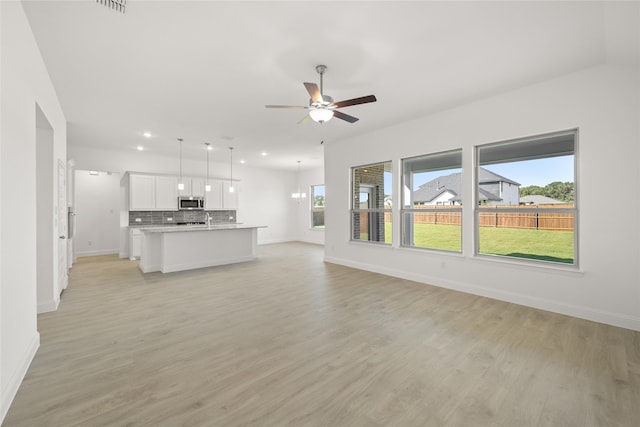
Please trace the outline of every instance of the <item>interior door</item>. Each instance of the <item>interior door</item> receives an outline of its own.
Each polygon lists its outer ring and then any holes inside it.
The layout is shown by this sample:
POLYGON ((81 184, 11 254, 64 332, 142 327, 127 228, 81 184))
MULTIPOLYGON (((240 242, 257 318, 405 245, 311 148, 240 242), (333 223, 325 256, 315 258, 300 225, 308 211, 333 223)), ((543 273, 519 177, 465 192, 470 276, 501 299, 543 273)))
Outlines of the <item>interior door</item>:
POLYGON ((57 290, 54 284, 54 291, 57 291, 58 295, 67 287, 68 280, 67 269, 67 263, 66 259, 67 255, 67 222, 68 224, 66 197, 66 172, 65 163, 60 160, 58 162, 58 197, 57 204, 58 246, 58 259, 57 265, 58 271, 57 290))

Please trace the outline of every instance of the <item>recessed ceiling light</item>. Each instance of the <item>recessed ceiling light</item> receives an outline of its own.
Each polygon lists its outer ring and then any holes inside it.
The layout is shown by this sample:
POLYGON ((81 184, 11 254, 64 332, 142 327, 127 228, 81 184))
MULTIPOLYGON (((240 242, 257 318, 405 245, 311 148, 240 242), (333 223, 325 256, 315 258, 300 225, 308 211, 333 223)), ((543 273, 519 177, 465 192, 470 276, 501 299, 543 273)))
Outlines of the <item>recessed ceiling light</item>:
POLYGON ((137 150, 139 151, 143 151, 144 149, 144 147, 142 146, 137 146, 137 150))
POLYGON ((206 142, 207 150, 212 151, 213 149, 213 147, 208 143, 207 144, 206 142))
POLYGON ((263 151, 261 154, 263 156, 267 156, 267 153, 263 151))
POLYGON ((150 132, 146 131, 148 132, 144 132, 143 135, 144 137, 149 138, 152 136, 150 132))
POLYGON ((245 160, 243 159, 241 159, 240 162, 241 164, 245 164, 245 160))
POLYGON ((91 170, 90 172, 89 170, 89 174, 92 175, 97 176, 99 174, 98 171, 91 170))

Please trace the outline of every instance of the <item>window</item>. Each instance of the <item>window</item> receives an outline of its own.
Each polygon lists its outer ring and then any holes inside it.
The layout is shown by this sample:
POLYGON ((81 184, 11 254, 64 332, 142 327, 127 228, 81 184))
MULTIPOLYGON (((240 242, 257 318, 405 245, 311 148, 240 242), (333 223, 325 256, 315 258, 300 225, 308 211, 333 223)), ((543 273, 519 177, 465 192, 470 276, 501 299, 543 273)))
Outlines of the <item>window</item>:
POLYGON ((392 240, 392 224, 391 219, 392 197, 392 166, 391 162, 375 164, 352 168, 352 223, 351 240, 375 242, 391 244, 392 240))
POLYGON ((318 229, 325 229, 325 223, 324 219, 325 215, 325 185, 311 185, 311 228, 318 229))
POLYGON ((402 160, 403 175, 402 179, 403 199, 401 215, 402 221, 402 246, 461 252, 462 176, 462 150, 456 150, 447 152, 427 155, 402 160))
POLYGON ((476 195, 477 199, 476 216, 476 254, 517 258, 532 261, 577 265, 577 253, 575 162, 576 130, 476 147, 476 195))

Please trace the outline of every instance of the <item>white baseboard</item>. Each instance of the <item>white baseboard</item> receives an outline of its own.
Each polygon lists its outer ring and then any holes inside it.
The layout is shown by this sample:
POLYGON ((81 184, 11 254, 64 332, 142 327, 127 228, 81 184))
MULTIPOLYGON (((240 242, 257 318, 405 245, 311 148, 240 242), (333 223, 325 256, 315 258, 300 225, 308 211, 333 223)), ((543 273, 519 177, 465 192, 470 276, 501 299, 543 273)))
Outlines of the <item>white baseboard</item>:
POLYGON ((39 347, 40 343, 40 335, 36 331, 22 359, 22 363, 16 371, 11 374, 9 381, 6 382, 6 388, 2 388, 2 393, 0 410, 0 423, 1 425, 16 394, 39 347))
POLYGON ((258 239, 257 246, 271 244, 282 243, 286 243, 296 241, 296 239, 258 239))
POLYGON ((59 296, 52 301, 48 301, 43 303, 38 303, 37 308, 37 314, 55 311, 57 310, 60 302, 60 298, 59 296))
POLYGON ((552 300, 514 293, 478 286, 473 284, 454 281, 448 279, 412 273, 378 265, 374 265, 325 256, 324 260, 327 262, 404 279, 453 290, 539 309, 605 324, 633 330, 640 331, 640 318, 607 311, 569 304, 552 300))
POLYGON ((103 255, 119 254, 119 249, 103 249, 105 250, 84 251, 77 252, 76 255, 78 257, 94 256, 103 255))

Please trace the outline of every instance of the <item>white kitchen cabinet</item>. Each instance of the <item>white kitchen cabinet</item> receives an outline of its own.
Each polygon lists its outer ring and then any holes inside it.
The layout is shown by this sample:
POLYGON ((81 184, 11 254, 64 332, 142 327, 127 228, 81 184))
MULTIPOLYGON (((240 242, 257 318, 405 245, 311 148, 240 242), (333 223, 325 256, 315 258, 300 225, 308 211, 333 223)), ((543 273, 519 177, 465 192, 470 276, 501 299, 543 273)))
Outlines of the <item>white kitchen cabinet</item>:
POLYGON ((130 205, 129 210, 152 210, 156 208, 155 195, 155 176, 151 175, 140 175, 130 174, 130 205))
POLYGON ((214 180, 210 179, 209 183, 211 187, 211 191, 205 193, 205 210, 218 210, 223 209, 223 202, 222 198, 223 184, 221 180, 214 180))
POLYGON ((132 260, 138 259, 140 257, 141 249, 141 236, 139 228, 130 228, 130 243, 129 247, 130 251, 129 258, 132 260))
POLYGON ((177 210, 177 198, 178 194, 177 185, 177 178, 173 176, 155 176, 155 209, 162 210, 177 210))
POLYGON ((184 190, 178 190, 178 195, 183 196, 192 197, 204 197, 205 190, 204 187, 204 179, 200 178, 183 177, 182 181, 184 185, 184 190))
POLYGON ((191 196, 198 197, 204 197, 205 195, 205 180, 201 178, 192 178, 191 181, 191 196))
POLYGON ((229 192, 229 181, 225 181, 223 185, 223 209, 228 210, 236 210, 238 206, 238 194, 240 190, 239 182, 233 182, 234 192, 229 192))
POLYGON ((178 190, 178 195, 181 196, 191 196, 191 179, 186 177, 183 177, 181 181, 180 178, 177 178, 177 183, 182 182, 184 186, 183 190, 178 190))
POLYGON ((161 210, 177 210, 177 197, 178 193, 177 186, 177 178, 173 176, 137 174, 130 174, 129 179, 129 211, 136 211, 161 210))

